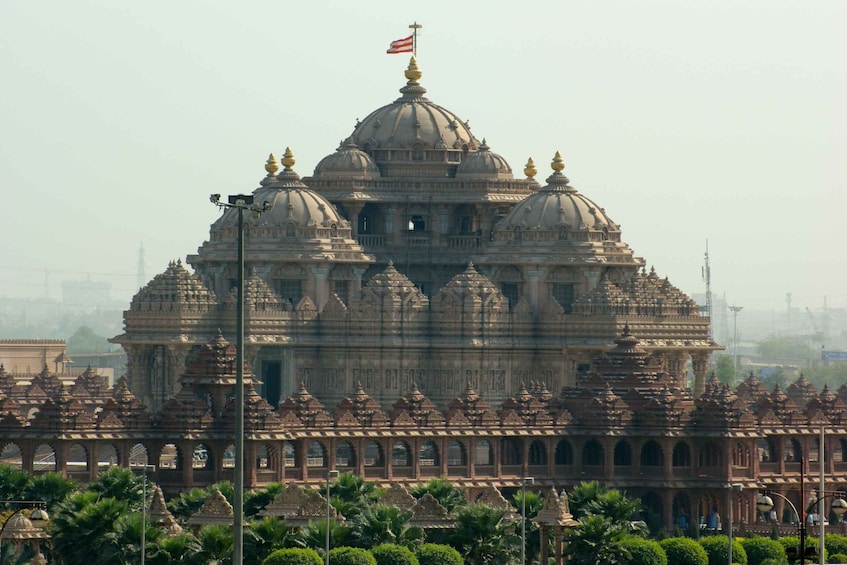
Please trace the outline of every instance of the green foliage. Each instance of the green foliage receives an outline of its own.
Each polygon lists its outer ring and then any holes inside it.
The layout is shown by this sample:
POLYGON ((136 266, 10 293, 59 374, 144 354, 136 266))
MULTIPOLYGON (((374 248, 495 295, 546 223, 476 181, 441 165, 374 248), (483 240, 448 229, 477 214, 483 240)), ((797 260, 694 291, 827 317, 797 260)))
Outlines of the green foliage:
POLYGON ((330 490, 333 505, 346 519, 351 519, 372 503, 376 502, 380 493, 372 482, 367 482, 362 478, 349 473, 344 473, 339 476, 337 481, 331 485, 330 490))
POLYGON ((107 339, 103 336, 96 334, 90 327, 84 326, 79 328, 67 339, 66 346, 68 354, 81 353, 102 353, 110 351, 110 345, 107 339))
POLYGON ((419 565, 419 561, 413 552, 406 547, 394 544, 383 544, 372 548, 371 552, 376 561, 377 565, 419 565))
POLYGON ((350 526, 353 545, 364 548, 369 548, 383 544, 399 544, 408 547, 413 547, 423 542, 424 535, 422 529, 415 527, 410 527, 408 523, 412 515, 410 511, 405 511, 397 507, 380 504, 376 504, 367 507, 353 518, 350 526))
POLYGON ((605 487, 601 486, 599 482, 595 481, 583 481, 574 487, 572 491, 569 495, 569 508, 574 518, 578 519, 583 517, 588 514, 586 507, 588 503, 594 500, 607 491, 605 487))
POLYGON ((708 555, 703 547, 697 542, 691 539, 683 537, 666 538, 660 542, 660 546, 664 549, 670 564, 675 565, 708 565, 709 560, 708 555))
POLYGON ((770 335, 765 339, 756 343, 755 350, 759 356, 769 360, 793 360, 820 359, 820 353, 814 348, 809 345, 806 337, 800 336, 778 336, 770 335))
POLYGON ((249 563, 259 563, 273 551, 279 549, 293 547, 297 544, 297 536, 299 529, 290 527, 276 517, 267 517, 253 522, 244 531, 244 562, 249 563))
POLYGON ((187 492, 183 492, 177 497, 173 498, 166 503, 169 510, 177 519, 186 520, 200 509, 207 500, 214 490, 219 490, 231 504, 233 500, 234 492, 232 484, 228 481, 223 481, 205 488, 194 488, 187 492))
POLYGON ((589 514, 579 520, 579 524, 567 534, 568 545, 565 551, 570 563, 574 565, 614 565, 626 562, 631 556, 629 552, 621 543, 627 533, 627 528, 603 516, 589 514))
POLYGON ((25 473, 15 467, 8 465, 0 465, 0 496, 0 500, 21 500, 25 498, 24 493, 29 481, 29 476, 25 473))
POLYGON ((459 507, 467 505, 467 501, 465 497, 465 489, 456 488, 452 483, 440 478, 434 478, 422 485, 417 485, 408 492, 416 498, 421 498, 424 494, 429 493, 443 506, 451 513, 459 507))
POLYGON ((167 536, 162 536, 158 544, 151 547, 146 556, 146 560, 149 565, 170 565, 181 564, 192 565, 201 561, 201 555, 202 549, 199 541, 190 532, 182 532, 178 534, 167 536))
POLYGON ((520 537, 515 534, 512 525, 503 520, 504 512, 485 505, 477 504, 461 507, 456 514, 456 525, 452 533, 449 537, 449 543, 465 556, 465 561, 470 565, 504 565, 519 552, 520 537))
POLYGON ((220 525, 206 525, 200 530, 198 538, 202 549, 201 556, 205 563, 214 561, 221 564, 230 563, 233 552, 234 539, 232 530, 228 527, 220 525))
POLYGON ((331 565, 378 565, 372 553, 366 549, 362 548, 346 547, 340 547, 330 550, 329 559, 331 565))
POLYGON ((734 358, 731 356, 722 354, 715 356, 715 367, 714 372, 719 381, 725 384, 734 385, 737 381, 738 375, 735 367, 734 358))
POLYGON ((761 565, 764 560, 770 559, 781 560, 785 561, 785 548, 777 541, 767 538, 757 537, 747 538, 740 541, 746 553, 748 560, 748 565, 761 565))
POLYGON ((828 561, 831 563, 847 563, 847 554, 837 553, 832 553, 828 561))
POLYGON ((284 486, 280 483, 276 482, 272 482, 264 488, 246 492, 244 499, 244 512, 246 517, 250 518, 257 515, 259 511, 263 509, 269 504, 284 490, 284 486))
MULTIPOLYGON (((728 539, 723 536, 709 536, 701 539, 699 543, 702 545, 708 555, 709 565, 726 565, 728 561, 728 539)), ((733 539, 732 546, 732 553, 733 563, 737 563, 741 565, 747 565, 747 556, 743 547, 737 539, 733 539)))
MULTIPOLYGON (((300 536, 299 543, 303 546, 323 551, 326 538, 326 520, 311 521, 306 527, 300 529, 300 536)), ((331 520, 330 525, 330 543, 331 547, 341 547, 353 545, 351 533, 351 528, 331 520)))
POLYGON ((112 551, 109 546, 120 517, 126 513, 128 508, 126 503, 112 498, 99 498, 98 493, 90 491, 73 495, 57 506, 57 511, 51 519, 49 526, 55 555, 60 555, 65 565, 88 565, 92 563, 108 563, 112 551))
POLYGON ((626 562, 630 565, 668 565, 668 559, 664 550, 659 543, 659 542, 638 537, 631 536, 624 539, 621 544, 629 553, 631 558, 626 562))
POLYGON ((315 550, 308 548, 284 548, 272 552, 262 563, 262 565, 323 565, 321 557, 315 550))
POLYGON ((27 500, 42 500, 46 502, 49 510, 53 508, 78 488, 74 481, 63 476, 55 472, 48 472, 30 478, 28 485, 24 488, 23 498, 27 500))
POLYGON ((420 565, 464 565, 464 560, 459 552, 454 548, 448 545, 427 543, 420 546, 416 552, 420 565))
POLYGON ((835 534, 825 534, 825 549, 830 554, 847 554, 847 536, 835 534))
POLYGON ((140 508, 142 493, 142 489, 144 478, 134 473, 130 470, 116 466, 111 466, 106 471, 99 474, 96 481, 92 483, 88 486, 88 490, 98 493, 102 497, 110 497, 125 502, 131 506, 140 508))
MULTIPOLYGON (((526 561, 531 563, 537 560, 540 554, 541 547, 540 532, 538 525, 532 520, 543 507, 544 501, 543 497, 540 493, 527 491, 525 504, 526 518, 526 561)), ((514 524, 516 531, 520 531, 521 526, 522 494, 520 490, 512 498, 511 503, 516 512, 517 518, 514 524)))

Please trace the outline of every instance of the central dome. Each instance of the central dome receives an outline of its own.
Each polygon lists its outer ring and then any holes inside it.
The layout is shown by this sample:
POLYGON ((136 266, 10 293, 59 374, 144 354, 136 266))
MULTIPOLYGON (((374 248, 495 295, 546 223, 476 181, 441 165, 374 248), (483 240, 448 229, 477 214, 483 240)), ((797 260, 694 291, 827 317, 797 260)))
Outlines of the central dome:
POLYGON ((405 73, 408 82, 400 91, 402 96, 393 102, 374 111, 356 125, 350 140, 369 154, 373 149, 426 148, 454 150, 466 152, 477 149, 479 144, 470 131, 469 126, 453 113, 423 97, 427 90, 418 82, 422 74, 413 56, 405 73))

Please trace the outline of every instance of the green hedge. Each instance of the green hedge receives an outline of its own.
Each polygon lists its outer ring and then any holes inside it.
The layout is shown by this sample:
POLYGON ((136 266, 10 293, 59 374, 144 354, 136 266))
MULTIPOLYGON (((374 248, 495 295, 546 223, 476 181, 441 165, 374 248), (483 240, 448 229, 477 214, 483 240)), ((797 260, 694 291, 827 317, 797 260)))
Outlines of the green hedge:
POLYGON ((825 549, 830 554, 838 554, 847 555, 847 536, 835 534, 825 534, 825 549))
POLYGON ((377 565, 419 565, 419 561, 413 552, 405 547, 393 544, 383 544, 370 549, 376 561, 377 565))
POLYGON ((294 548, 287 548, 274 551, 262 562, 262 565, 323 565, 323 562, 319 554, 314 549, 294 548))
POLYGON ((329 551, 329 559, 330 565, 377 565, 376 561, 372 553, 366 549, 350 547, 338 547, 329 551))
POLYGON ((708 565, 709 561, 708 555, 703 547, 697 542, 689 538, 683 537, 676 537, 672 538, 668 538, 659 542, 660 545, 665 552, 669 563, 673 565, 708 565))
POLYGON ((464 565, 464 560, 460 553, 452 546, 439 544, 424 544, 417 549, 416 554, 419 561, 420 565, 464 565))
POLYGON ((664 550, 658 542, 638 537, 628 537, 620 543, 630 553, 631 557, 628 561, 628 565, 668 565, 668 559, 664 550))
MULTIPOLYGON (((723 536, 708 536, 700 540, 700 543, 706 551, 709 557, 709 565, 726 565, 728 561, 728 539, 723 536)), ((747 565, 747 557, 744 548, 737 539, 733 539, 732 546, 732 555, 733 563, 737 563, 740 565, 747 565)))
POLYGON ((741 543, 746 553, 748 561, 748 565, 762 565, 763 561, 770 559, 780 561, 786 560, 784 547, 778 541, 762 537, 754 537, 741 540, 741 543))

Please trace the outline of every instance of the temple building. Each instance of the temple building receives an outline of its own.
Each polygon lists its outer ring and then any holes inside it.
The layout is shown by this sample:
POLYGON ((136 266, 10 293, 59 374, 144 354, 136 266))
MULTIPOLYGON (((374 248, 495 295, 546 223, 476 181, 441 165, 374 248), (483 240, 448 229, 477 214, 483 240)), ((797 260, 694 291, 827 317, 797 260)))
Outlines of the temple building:
MULTIPOLYGON (((440 476, 478 496, 496 489, 516 489, 527 476, 544 492, 594 479, 639 497, 647 515, 666 528, 698 526, 698 518, 726 512, 732 485, 745 487, 732 501, 735 519, 754 523, 756 490, 768 487, 798 503, 801 460, 810 476, 823 469, 830 489, 847 486, 847 388, 817 390, 803 378, 783 390, 768 390, 752 375, 734 390, 707 376, 708 356, 721 347, 710 338, 710 321, 691 299, 630 250, 613 215, 569 183, 561 155, 554 151, 545 180, 536 181, 537 165, 529 158, 520 176, 456 115, 426 98, 419 67, 412 57, 398 99, 371 112, 309 176, 300 178, 290 149, 278 160, 271 154, 253 198, 265 211, 245 218, 245 455, 245 484, 249 489, 275 482, 318 487, 334 469, 388 485, 408 486, 440 476)), ((112 388, 92 369, 66 384, 47 368, 27 379, 16 378, 0 366, 0 458, 29 472, 57 471, 86 482, 110 465, 156 465, 151 477, 167 495, 234 477, 234 407, 238 210, 226 209, 195 253, 171 263, 136 294, 124 316, 125 332, 113 339, 128 352, 127 372, 112 388)))

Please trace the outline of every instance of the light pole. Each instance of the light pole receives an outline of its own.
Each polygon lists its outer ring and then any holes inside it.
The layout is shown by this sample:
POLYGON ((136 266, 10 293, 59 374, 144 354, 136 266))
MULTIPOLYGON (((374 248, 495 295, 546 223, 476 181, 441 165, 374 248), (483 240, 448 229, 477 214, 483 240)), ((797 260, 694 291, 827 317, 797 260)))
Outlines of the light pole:
POLYGON ((521 565, 525 565, 526 561, 526 502, 525 498, 526 494, 526 486, 534 484, 534 477, 523 477, 521 483, 521 565))
POLYGON ((737 323, 737 319, 738 313, 744 308, 741 306, 734 305, 728 307, 733 313, 734 328, 733 345, 734 365, 734 369, 737 375, 739 367, 738 366, 738 344, 737 323))
POLYGON ((329 470, 327 474, 326 483, 326 521, 325 544, 325 558, 324 556, 325 565, 329 565, 330 537, 330 521, 331 517, 330 512, 331 512, 330 495, 330 484, 331 480, 337 479, 339 475, 339 471, 335 470, 329 470))
POLYGON ((135 466, 135 468, 142 468, 143 472, 142 497, 142 514, 141 537, 141 548, 140 561, 141 565, 145 565, 146 561, 146 536, 147 488, 147 474, 148 470, 153 472, 157 469, 155 465, 144 464, 135 466))
POLYGON ((741 492, 743 489, 743 485, 739 484, 730 484, 729 486, 728 503, 727 514, 728 530, 727 528, 728 536, 728 565, 733 565, 732 543, 733 539, 733 492, 741 492))
POLYGON ((243 372, 244 360, 244 285, 245 281, 244 246, 244 211, 251 211, 255 217, 270 208, 270 202, 265 202, 261 208, 253 207, 253 195, 229 195, 227 204, 220 201, 221 194, 212 194, 209 201, 223 209, 236 209, 238 222, 237 231, 237 281, 236 334, 236 375, 235 420, 234 512, 233 535, 233 565, 243 565, 243 524, 244 458, 244 376, 243 372))

